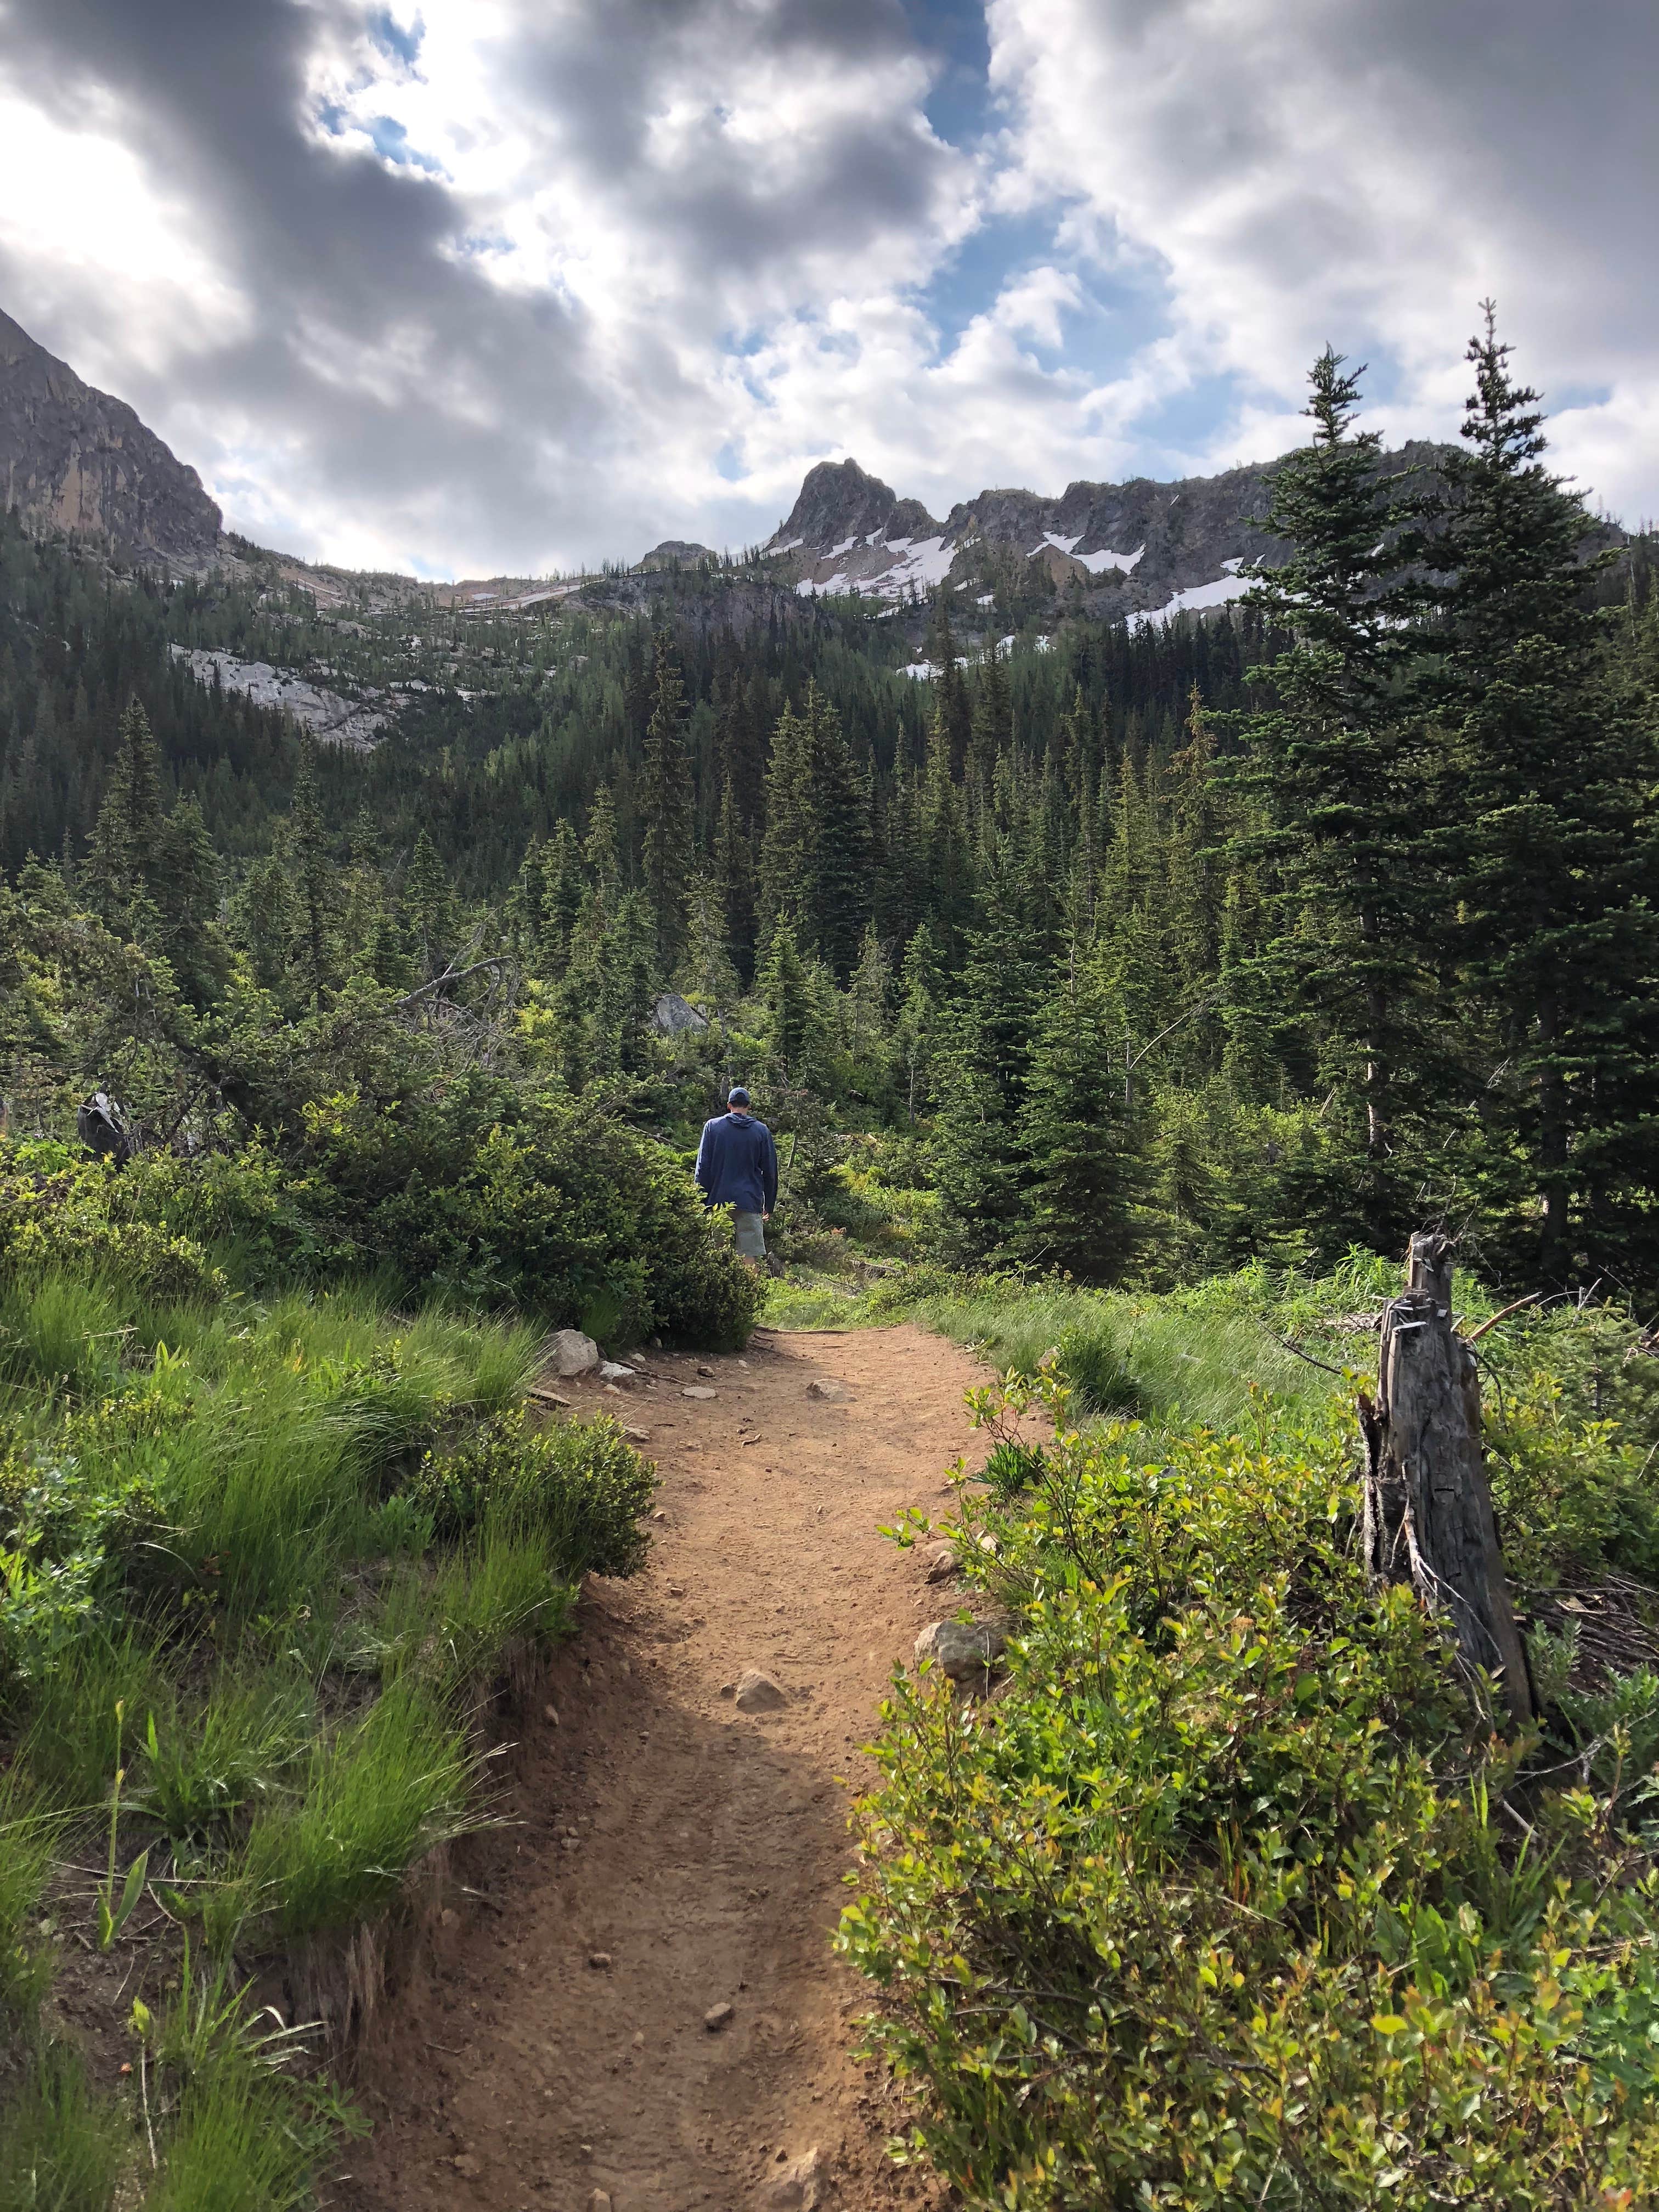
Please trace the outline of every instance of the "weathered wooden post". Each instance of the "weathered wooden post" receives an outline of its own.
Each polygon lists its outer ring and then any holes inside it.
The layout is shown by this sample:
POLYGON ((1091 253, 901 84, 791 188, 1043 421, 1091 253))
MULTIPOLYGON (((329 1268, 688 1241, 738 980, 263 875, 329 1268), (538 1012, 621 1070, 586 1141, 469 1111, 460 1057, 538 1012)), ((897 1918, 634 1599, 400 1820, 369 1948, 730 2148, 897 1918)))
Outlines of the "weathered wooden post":
POLYGON ((1512 1722, 1531 1719, 1534 1706, 1524 1648, 1516 1623, 1484 1468, 1479 1376, 1474 1353, 1452 1328, 1450 1249, 1442 1235, 1423 1231, 1412 1237, 1406 1291, 1386 1307, 1382 1319, 1376 1404, 1360 1400, 1367 1449, 1364 1530, 1368 1570, 1374 1581, 1411 1582, 1425 1604, 1444 1621, 1466 1662, 1498 1679, 1512 1722))

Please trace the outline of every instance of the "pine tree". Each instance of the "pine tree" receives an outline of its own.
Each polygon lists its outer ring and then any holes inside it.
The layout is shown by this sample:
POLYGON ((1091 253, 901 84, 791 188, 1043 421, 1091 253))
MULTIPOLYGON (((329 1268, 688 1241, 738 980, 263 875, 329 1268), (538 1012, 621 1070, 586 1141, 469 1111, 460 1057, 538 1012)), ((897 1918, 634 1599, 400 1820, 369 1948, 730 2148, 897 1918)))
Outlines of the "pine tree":
POLYGON ((294 953, 305 997, 319 1012, 326 1002, 335 978, 333 926, 337 903, 337 885, 326 836, 318 787, 316 738, 308 729, 301 738, 299 761, 284 842, 297 924, 294 953))
POLYGON ((685 726, 684 685, 672 642, 665 631, 657 638, 653 705, 647 729, 640 806, 643 831, 642 866, 644 893, 652 923, 657 975, 665 981, 672 975, 685 941, 687 893, 694 860, 693 781, 685 726))
POLYGON ((948 591, 942 587, 937 599, 935 621, 930 635, 927 656, 934 670, 935 713, 945 745, 949 774, 952 781, 960 782, 972 737, 973 708, 950 621, 948 591))
POLYGON ((754 974, 756 940, 755 870, 752 840, 739 811, 732 776, 728 773, 722 793, 715 834, 714 880, 721 904, 726 943, 741 978, 747 981, 754 974))
POLYGON ((123 714, 119 726, 119 750, 96 822, 87 872, 88 889, 99 911, 116 929, 131 934, 144 914, 154 922, 159 914, 153 892, 161 856, 162 817, 158 750, 145 709, 135 696, 123 714))
POLYGON ((1484 331, 1468 347, 1476 380, 1462 430, 1468 449, 1446 460, 1447 495, 1431 555, 1445 581, 1434 703, 1451 730, 1455 888, 1462 920, 1457 951, 1463 983, 1492 1010, 1505 1069, 1481 1097, 1481 1165, 1489 1195, 1516 1216, 1516 1262, 1553 1285, 1587 1255, 1583 1239, 1623 1243, 1650 1208, 1652 1102, 1659 1062, 1652 994, 1656 946, 1644 798, 1656 768, 1651 734, 1607 678, 1584 544, 1593 528, 1582 499, 1542 465, 1547 441, 1536 392, 1516 383, 1488 302, 1484 331))
POLYGON ((1273 660, 1251 672, 1269 695, 1245 726, 1251 761, 1240 780, 1269 812, 1281 921, 1273 949, 1281 982, 1322 1010, 1335 1043, 1355 1060, 1370 1175, 1373 1234, 1395 1242, 1401 1229, 1389 1159, 1402 1102, 1424 1096, 1425 1030, 1419 1016, 1425 963, 1420 790, 1399 690, 1416 643, 1407 617, 1417 604, 1404 574, 1409 508, 1397 485, 1378 476, 1379 434, 1354 431, 1362 369, 1344 374, 1341 357, 1327 349, 1310 374, 1314 440, 1278 471, 1268 526, 1292 548, 1283 567, 1257 572, 1249 602, 1291 637, 1273 660))
POLYGON ((774 934, 779 919, 787 918, 797 935, 809 925, 818 872, 818 825, 814 800, 814 732, 807 720, 786 702, 775 730, 766 780, 765 828, 760 854, 760 911, 763 928, 774 934))
POLYGON ((419 830, 404 878, 402 901, 416 939, 423 980, 431 980, 446 972, 455 950, 456 909, 453 892, 447 872, 428 831, 423 827, 419 830))
POLYGON ((1075 946, 1066 953, 1036 1022, 1018 1120, 1018 1142, 1028 1164, 1015 1243, 1026 1258, 1043 1267, 1063 1268, 1088 1281, 1109 1281, 1121 1274, 1135 1249, 1138 1172, 1133 1134, 1111 1057, 1118 1014, 1097 968, 1075 946))
POLYGON ((540 939, 543 962, 547 972, 555 978, 564 975, 580 911, 584 888, 581 853, 571 822, 562 819, 543 857, 543 905, 540 939))
POLYGON ((793 925, 786 915, 775 927, 762 972, 761 987, 769 1017, 769 1059, 782 1080, 800 1085, 809 1077, 814 1013, 805 969, 793 925))
POLYGON ((806 727, 810 804, 816 827, 811 877, 806 886, 807 940, 823 955, 837 981, 847 980, 859 955, 860 939, 871 908, 869 814, 868 798, 854 769, 838 717, 813 682, 808 684, 803 718, 806 727))

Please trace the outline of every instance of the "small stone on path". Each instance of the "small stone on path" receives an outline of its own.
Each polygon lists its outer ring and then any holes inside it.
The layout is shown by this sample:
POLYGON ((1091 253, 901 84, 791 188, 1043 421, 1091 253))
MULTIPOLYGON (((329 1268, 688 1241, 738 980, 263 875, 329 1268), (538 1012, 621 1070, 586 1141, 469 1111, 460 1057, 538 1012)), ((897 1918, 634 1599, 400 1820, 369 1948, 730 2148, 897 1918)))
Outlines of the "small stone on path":
POLYGON ((717 1394, 712 1387, 701 1385, 684 1386, 681 1395, 688 1399, 703 1401, 714 1400, 717 1394))
POLYGON ((559 1725, 559 1717, 556 1707, 550 1703, 544 1705, 544 1718, 549 1724, 556 1727, 559 1725))
POLYGON ((456 2172, 464 2178, 471 2179, 478 2177, 483 2172, 481 2162, 474 2156, 465 2154, 454 2156, 450 2162, 456 2172))
POLYGON ((807 1384, 806 1394, 808 1397, 822 1401, 840 1401, 846 1400, 851 1395, 844 1385, 832 1379, 815 1379, 807 1384))
POLYGON ((600 1361, 599 1373, 602 1382, 629 1388, 637 1378, 635 1371, 631 1366, 611 1361, 600 1361))
POLYGON ((591 2192, 587 2201, 586 2212, 612 2212, 612 2200, 609 2193, 602 2190, 596 2189, 591 2192))
POLYGON ((778 1710, 787 1703, 787 1693, 775 1679, 757 1669, 749 1668, 740 1676, 736 1687, 735 1700, 738 1710, 749 1712, 778 1710))
POLYGON ((730 2002, 723 2002, 712 2006, 704 2014, 704 2026, 711 2033, 715 2033, 726 2027, 734 2015, 734 2008, 730 2002))
POLYGON ((767 2185, 763 2201, 768 2212, 814 2212, 822 2201, 820 2185, 824 2172, 819 2148, 814 2146, 767 2185))
POLYGON ((929 1584, 943 1582, 952 1577, 958 1571, 958 1560, 955 1547, 947 1541, 931 1547, 926 1556, 927 1566, 926 1580, 929 1584))
POLYGON ((599 1971, 608 1971, 612 1966, 612 1958, 610 1953, 604 1951, 594 1951, 589 1954, 588 1962, 590 1968, 599 1971))

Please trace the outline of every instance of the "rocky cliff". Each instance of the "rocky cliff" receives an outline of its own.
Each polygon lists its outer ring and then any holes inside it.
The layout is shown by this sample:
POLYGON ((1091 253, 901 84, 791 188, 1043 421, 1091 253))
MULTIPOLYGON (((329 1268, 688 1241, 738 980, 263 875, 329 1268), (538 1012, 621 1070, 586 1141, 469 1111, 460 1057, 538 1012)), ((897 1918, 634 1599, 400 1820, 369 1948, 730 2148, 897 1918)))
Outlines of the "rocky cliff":
MULTIPOLYGON (((1019 489, 990 489, 954 507, 942 522, 848 460, 819 464, 808 473, 793 511, 765 550, 802 593, 850 592, 900 602, 946 579, 963 584, 1007 585, 1011 566, 1023 588, 1044 583, 1097 611, 1139 618, 1222 604, 1247 588, 1236 572, 1247 561, 1274 562, 1283 550, 1265 527, 1274 462, 1249 465, 1212 477, 1160 483, 1141 477, 1119 485, 1078 480, 1056 498, 1019 489)), ((1386 459, 1390 471, 1433 461, 1435 447, 1412 444, 1386 459)))
POLYGON ((180 462, 127 404, 85 384, 67 364, 46 352, 11 319, 0 312, 0 500, 34 523, 96 540, 124 557, 196 566, 213 557, 218 543, 222 515, 193 469, 180 462))

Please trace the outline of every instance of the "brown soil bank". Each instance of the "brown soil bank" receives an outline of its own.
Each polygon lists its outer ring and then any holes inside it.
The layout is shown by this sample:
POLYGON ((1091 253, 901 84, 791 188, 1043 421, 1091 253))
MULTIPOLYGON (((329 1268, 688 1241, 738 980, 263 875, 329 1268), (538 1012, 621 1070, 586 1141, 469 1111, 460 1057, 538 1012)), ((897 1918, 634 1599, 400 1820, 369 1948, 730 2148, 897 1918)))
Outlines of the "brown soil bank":
POLYGON ((956 1348, 908 1326, 876 1332, 759 1336, 744 1358, 653 1357, 653 1381, 605 1401, 642 1431, 663 1474, 653 1564, 635 1583, 596 1585, 549 1693, 558 1721, 536 1721, 503 1807, 519 1822, 481 1847, 483 1902, 455 1895, 427 1986, 404 1991, 386 2043, 366 2056, 374 2138, 347 2154, 331 2197, 356 2212, 605 2212, 819 2206, 845 2212, 934 2202, 927 2184, 890 2166, 882 2144, 899 2120, 876 2073, 848 2056, 867 1990, 828 1949, 850 1863, 848 1796, 873 1778, 863 1752, 893 1665, 951 1599, 924 1584, 921 1561, 877 1534, 913 1504, 937 1512, 945 1470, 970 1441, 963 1395, 984 1372, 956 1348), (732 1691, 750 1668, 772 1677, 786 1697, 770 1711, 741 1711, 732 1691))

